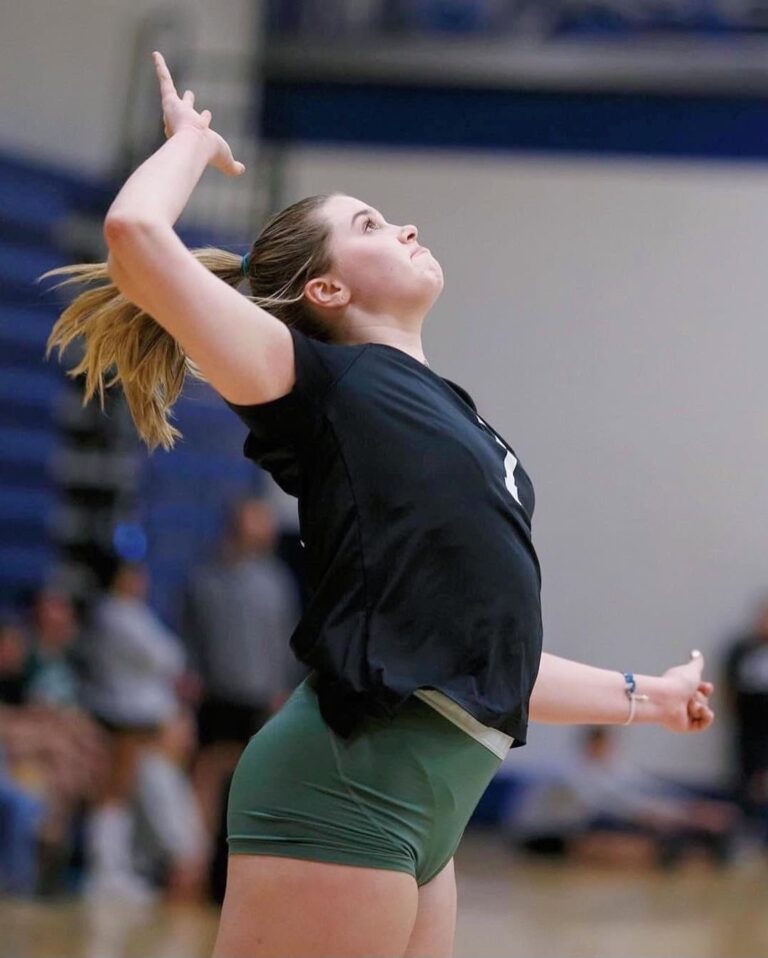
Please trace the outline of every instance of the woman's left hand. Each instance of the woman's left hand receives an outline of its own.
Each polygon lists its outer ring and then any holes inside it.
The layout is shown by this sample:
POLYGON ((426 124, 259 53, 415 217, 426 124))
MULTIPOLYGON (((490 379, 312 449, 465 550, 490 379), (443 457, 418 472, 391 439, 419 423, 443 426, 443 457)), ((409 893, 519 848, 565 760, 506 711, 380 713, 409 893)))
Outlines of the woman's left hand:
POLYGON ((688 663, 668 669, 661 677, 665 684, 667 693, 660 724, 672 731, 685 733, 703 731, 711 725, 714 719, 714 713, 709 706, 709 697, 714 691, 713 683, 702 680, 704 659, 700 652, 694 650, 688 663))

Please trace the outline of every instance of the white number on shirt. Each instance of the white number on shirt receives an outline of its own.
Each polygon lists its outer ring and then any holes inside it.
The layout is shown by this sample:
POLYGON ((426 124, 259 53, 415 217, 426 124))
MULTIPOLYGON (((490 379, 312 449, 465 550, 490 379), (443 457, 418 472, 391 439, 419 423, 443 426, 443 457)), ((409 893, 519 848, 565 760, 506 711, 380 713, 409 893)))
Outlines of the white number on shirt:
POLYGON ((478 414, 477 419, 491 434, 496 442, 504 449, 506 453, 504 461, 505 473, 505 483, 507 488, 517 503, 521 505, 519 493, 514 476, 514 471, 517 465, 517 459, 504 443, 498 437, 488 424, 483 421, 478 414))

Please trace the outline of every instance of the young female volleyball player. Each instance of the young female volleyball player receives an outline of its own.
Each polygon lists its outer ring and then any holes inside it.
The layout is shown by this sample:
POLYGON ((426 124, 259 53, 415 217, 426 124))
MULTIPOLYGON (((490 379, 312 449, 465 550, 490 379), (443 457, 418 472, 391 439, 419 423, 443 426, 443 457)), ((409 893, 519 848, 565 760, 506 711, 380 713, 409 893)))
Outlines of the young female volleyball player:
POLYGON ((172 229, 207 164, 231 176, 243 170, 189 90, 179 99, 162 56, 155 54, 168 141, 126 181, 105 218, 108 264, 68 266, 69 281, 99 282, 65 309, 50 337, 49 349, 83 335, 86 353, 72 374, 86 373, 86 395, 102 389, 109 370, 122 384, 138 431, 150 447, 172 445, 176 433, 167 418, 187 371, 203 375, 250 428, 244 451, 298 499, 312 598, 290 644, 311 671, 282 709, 250 741, 235 772, 229 803, 230 865, 215 954, 221 958, 273 956, 450 956, 457 903, 452 857, 471 813, 509 748, 524 745, 528 720, 555 723, 657 723, 677 732, 700 731, 713 721, 701 654, 657 677, 604 670, 541 653, 540 574, 531 538, 532 483, 510 447, 478 414, 470 395, 429 368, 421 344, 421 323, 443 287, 441 268, 412 226, 395 226, 360 201, 344 194, 313 197, 293 205, 268 223, 245 258, 221 250, 188 251, 172 229), (247 278, 250 296, 235 290, 247 278))

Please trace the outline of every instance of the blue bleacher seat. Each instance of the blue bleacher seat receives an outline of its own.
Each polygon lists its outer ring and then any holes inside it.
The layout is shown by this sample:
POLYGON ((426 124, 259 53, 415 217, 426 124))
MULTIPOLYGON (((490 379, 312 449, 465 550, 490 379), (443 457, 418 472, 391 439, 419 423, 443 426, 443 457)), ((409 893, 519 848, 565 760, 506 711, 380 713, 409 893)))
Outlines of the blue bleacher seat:
POLYGON ((14 347, 28 349, 32 364, 43 362, 46 342, 51 329, 59 314, 58 310, 52 306, 47 308, 19 305, 8 305, 0 304, 0 342, 3 350, 7 347, 14 347))
POLYGON ((5 428, 0 431, 0 444, 4 461, 11 463, 28 463, 34 465, 47 465, 59 439, 53 430, 43 428, 36 431, 5 428))
POLYGON ((25 245, 4 238, 0 240, 0 291, 24 301, 42 303, 46 296, 51 297, 50 287, 58 281, 55 277, 37 284, 38 277, 46 271, 66 264, 66 260, 60 252, 48 245, 36 244, 25 245))
MULTIPOLYGON (((45 360, 45 344, 54 322, 75 290, 54 291, 58 278, 36 282, 41 273, 74 260, 56 246, 56 237, 64 234, 63 224, 72 213, 102 216, 118 187, 107 180, 93 183, 75 173, 47 169, 21 159, 0 155, 0 468, 0 593, 34 585, 55 558, 50 522, 57 496, 51 465, 59 442, 55 406, 72 384, 65 372, 77 362, 77 351, 45 360)), ((218 537, 223 504, 247 489, 259 488, 260 472, 241 455, 246 429, 207 385, 191 381, 174 412, 184 438, 170 454, 160 450, 145 456, 139 506, 145 514, 155 603, 161 613, 173 610, 178 590, 191 564, 199 559, 218 537)), ((185 228, 179 233, 188 247, 215 245, 246 250, 248 242, 185 228)))
POLYGON ((68 215, 72 206, 71 201, 59 184, 36 182, 33 188, 25 188, 29 185, 25 177, 18 171, 11 171, 0 177, 0 207, 3 211, 3 220, 12 226, 17 236, 27 230, 31 236, 50 236, 55 225, 68 215))
POLYGON ((61 370, 51 363, 47 367, 41 363, 39 368, 18 369, 5 367, 0 356, 0 403, 6 403, 12 406, 32 406, 41 410, 50 410, 53 403, 62 389, 66 387, 66 381, 61 370))
POLYGON ((55 402, 68 381, 62 368, 54 361, 44 362, 45 342, 65 299, 47 290, 56 280, 43 284, 35 282, 39 274, 67 262, 67 257, 58 249, 54 239, 64 219, 75 209, 78 180, 55 174, 26 161, 0 156, 0 399, 0 593, 11 597, 17 589, 33 587, 47 573, 55 555, 49 527, 57 495, 49 466, 59 438, 54 420, 55 402))
MULTIPOLYGON (((0 496, 8 485, 13 486, 27 484, 30 489, 41 489, 50 488, 52 484, 48 464, 43 462, 33 463, 21 461, 13 461, 3 455, 0 459, 0 496)), ((0 542, 3 538, 3 533, 0 529, 0 542)), ((2 575, 2 569, 0 569, 0 579, 2 575)))
MULTIPOLYGON (((8 546, 17 548, 26 545, 46 542, 49 536, 50 526, 55 506, 55 493, 52 488, 38 489, 6 485, 3 489, 0 498, 0 528, 2 528, 2 543, 8 546)), ((6 577, 6 569, 1 569, 0 574, 0 585, 6 577)))
POLYGON ((0 581, 5 589, 16 591, 39 583, 49 569, 53 559, 53 551, 49 543, 43 542, 28 546, 16 546, 2 542, 0 546, 0 567, 2 574, 0 581))

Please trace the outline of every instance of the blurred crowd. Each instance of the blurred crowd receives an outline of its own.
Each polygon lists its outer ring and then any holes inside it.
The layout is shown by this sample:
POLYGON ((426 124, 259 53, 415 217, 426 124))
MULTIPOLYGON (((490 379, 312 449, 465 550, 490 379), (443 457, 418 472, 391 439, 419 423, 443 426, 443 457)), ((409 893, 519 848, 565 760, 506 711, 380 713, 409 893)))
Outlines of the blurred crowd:
POLYGON ((729 865, 745 853, 756 852, 762 859, 768 849, 768 600, 761 603, 749 628, 726 644, 721 662, 715 699, 720 721, 726 724, 727 762, 731 780, 723 787, 712 781, 694 787, 648 773, 618 729, 590 726, 577 732, 575 752, 554 771, 540 778, 526 793, 509 824, 514 844, 524 853, 570 860, 633 867, 647 865, 672 868, 691 858, 704 859, 717 866, 729 865))
MULTIPOLYGON (((188 571, 176 632, 159 618, 148 603, 150 577, 147 565, 114 557, 105 571, 105 588, 86 609, 78 611, 68 595, 44 584, 19 608, 7 609, 0 620, 0 891, 6 894, 48 896, 76 891, 92 899, 151 901, 160 896, 174 900, 222 900, 226 869, 226 797, 232 772, 249 738, 277 711, 307 672, 290 651, 289 639, 301 610, 300 576, 276 555, 281 531, 267 501, 247 496, 233 503, 214 557, 188 571)), ((622 748, 621 731, 605 728, 581 728, 573 759, 529 786, 512 822, 515 847, 526 853, 629 866, 640 863, 671 867, 693 852, 728 865, 746 834, 762 849, 768 848, 768 600, 749 628, 725 647, 718 692, 720 718, 728 727, 729 787, 698 790, 649 775, 622 748)))
POLYGON ((0 620, 0 888, 4 893, 48 896, 77 889, 90 898, 145 902, 162 895, 175 899, 222 899, 226 864, 226 797, 230 776, 247 741, 284 702, 306 671, 294 658, 287 643, 300 614, 300 590, 296 575, 276 554, 280 535, 274 514, 265 500, 247 496, 233 504, 216 553, 206 564, 191 569, 184 587, 177 631, 171 630, 149 606, 150 574, 145 563, 111 557, 104 572, 105 588, 86 609, 78 610, 67 595, 45 584, 0 620))

